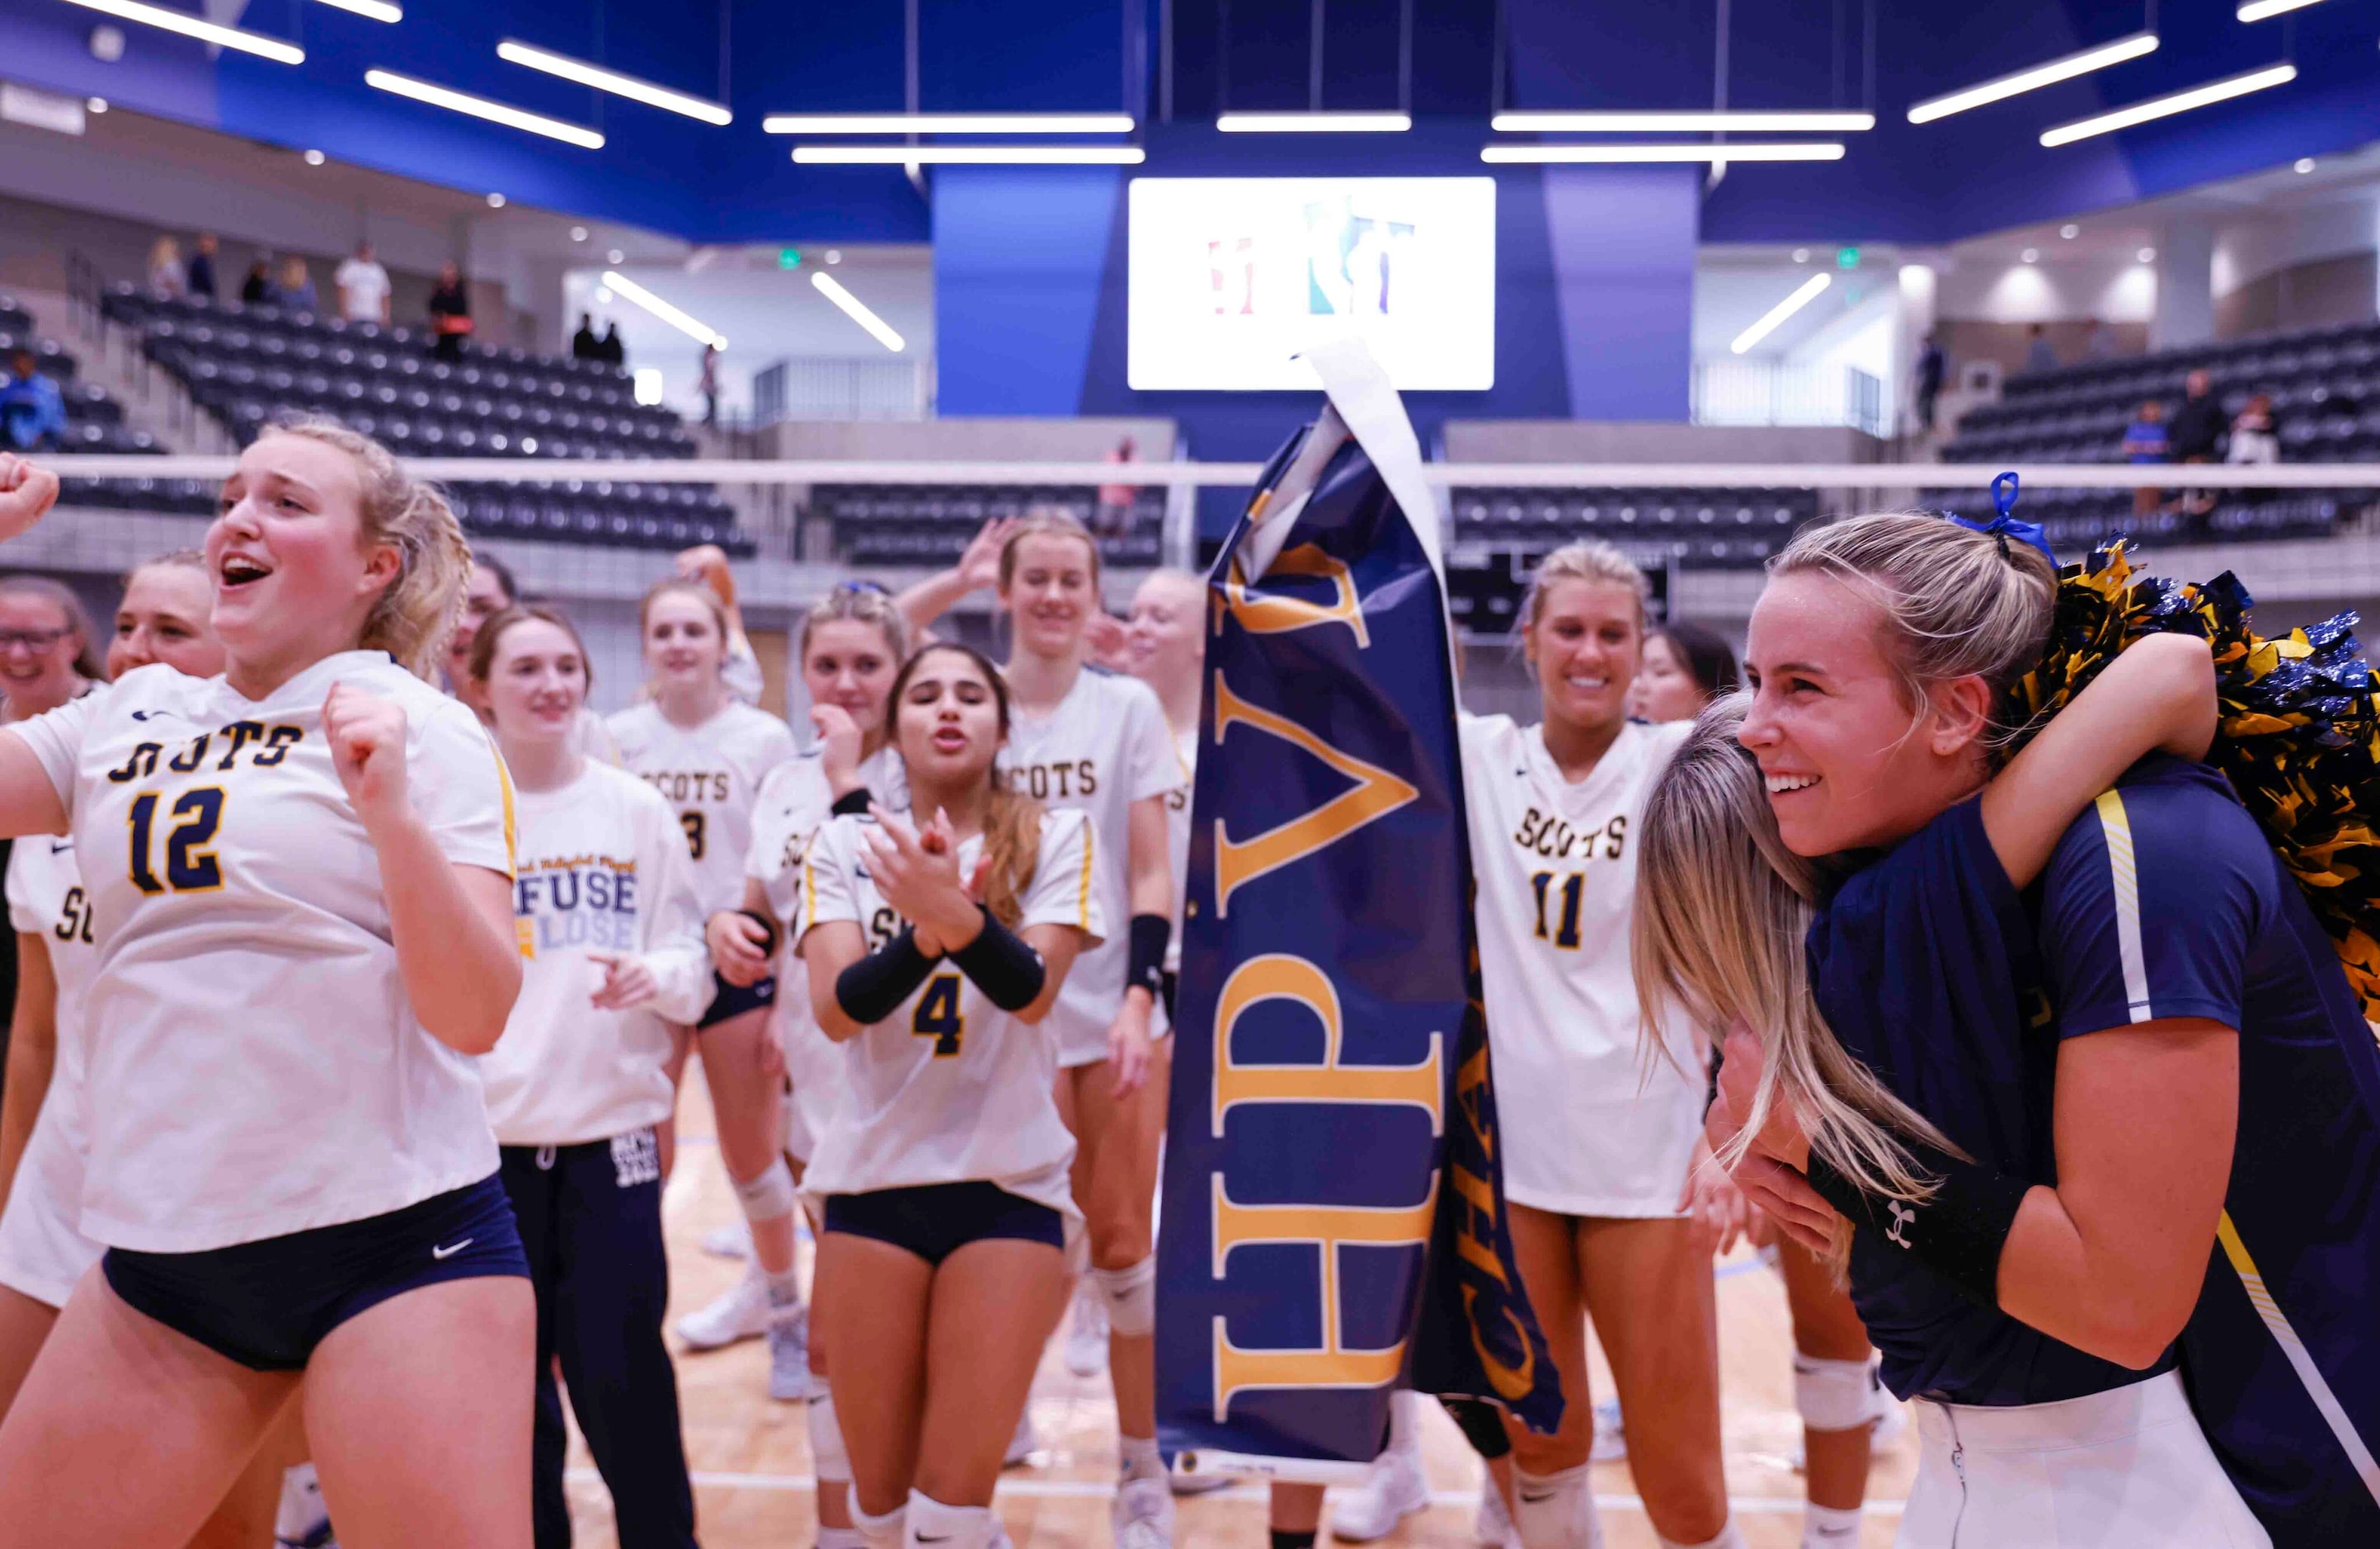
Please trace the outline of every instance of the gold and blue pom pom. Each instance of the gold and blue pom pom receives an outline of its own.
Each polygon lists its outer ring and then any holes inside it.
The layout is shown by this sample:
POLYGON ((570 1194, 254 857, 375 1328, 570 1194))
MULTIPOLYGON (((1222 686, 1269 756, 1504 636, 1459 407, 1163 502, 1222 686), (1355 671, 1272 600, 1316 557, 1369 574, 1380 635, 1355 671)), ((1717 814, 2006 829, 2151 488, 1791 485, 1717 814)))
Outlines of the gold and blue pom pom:
POLYGON ((2280 638, 2260 637, 2250 626, 2251 596, 2230 572, 2199 585, 2135 574, 2120 540, 2060 570, 2051 635, 2040 664, 2010 689, 2010 720, 2022 724, 2010 752, 2068 702, 2128 644, 2151 633, 2186 632, 2211 641, 2217 679, 2219 730, 2207 760, 2226 774, 2241 802, 2263 828, 2332 939, 2368 1021, 2380 1022, 2380 698, 2354 632, 2359 616, 2350 611, 2280 638))

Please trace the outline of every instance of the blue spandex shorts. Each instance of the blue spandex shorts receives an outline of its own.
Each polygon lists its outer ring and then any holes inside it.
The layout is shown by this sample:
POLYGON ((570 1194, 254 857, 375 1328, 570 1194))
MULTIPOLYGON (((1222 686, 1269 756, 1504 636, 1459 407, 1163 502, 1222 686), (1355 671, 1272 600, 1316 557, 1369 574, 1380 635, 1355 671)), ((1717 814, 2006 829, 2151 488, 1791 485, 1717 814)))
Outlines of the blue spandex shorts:
POLYGON ((1050 1207, 1010 1193, 985 1180, 891 1189, 827 1197, 823 1230, 877 1239, 906 1250, 937 1266, 957 1250, 974 1241, 1006 1238, 1040 1242, 1064 1251, 1063 1218, 1050 1207))
POLYGON ((479 1182, 381 1215, 198 1252, 159 1254, 110 1248, 102 1259, 103 1271, 115 1294, 134 1310, 252 1370, 302 1371, 316 1347, 341 1324, 383 1301, 421 1287, 465 1278, 529 1275, 512 1208, 498 1174, 479 1182))
POLYGON ((764 977, 748 987, 733 985, 714 972, 714 996, 697 1025, 697 1030, 701 1031, 747 1011, 772 1005, 776 997, 777 982, 773 977, 764 977))

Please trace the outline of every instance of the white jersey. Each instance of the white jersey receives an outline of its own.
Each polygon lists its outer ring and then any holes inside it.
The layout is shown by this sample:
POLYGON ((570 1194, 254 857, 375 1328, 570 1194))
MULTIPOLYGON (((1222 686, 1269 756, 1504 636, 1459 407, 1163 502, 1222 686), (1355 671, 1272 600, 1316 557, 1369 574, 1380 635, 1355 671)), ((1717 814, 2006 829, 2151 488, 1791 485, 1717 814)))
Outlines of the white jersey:
POLYGON ((1179 789, 1183 776, 1172 736, 1154 691, 1136 679, 1086 666, 1066 696, 1050 715, 1037 719, 1015 714, 1000 762, 1014 789, 1040 800, 1051 810, 1080 810, 1089 821, 1097 854, 1094 882, 1095 901, 1107 926, 1107 944, 1078 957, 1047 1020, 1058 1040, 1061 1066, 1070 1067, 1107 1059, 1107 1034, 1122 1005, 1128 960, 1129 873, 1128 812, 1134 802, 1179 789))
POLYGON ((98 960, 93 917, 68 838, 33 834, 15 841, 7 866, 6 889, 11 923, 18 933, 39 937, 56 988, 54 1008, 55 1054, 51 1079, 14 1176, 5 1213, 0 1213, 0 1282, 52 1307, 62 1306, 74 1283, 97 1261, 103 1250, 78 1230, 88 1142, 83 1110, 86 1056, 83 1008, 98 960))
POLYGON ((1508 716, 1463 717, 1461 731, 1475 895, 1475 907, 1507 1193, 1517 1203, 1568 1215, 1642 1217, 1674 1215, 1701 1122, 1705 1085, 1691 1042, 1673 1031, 1674 1065, 1646 1052, 1632 970, 1630 945, 1643 802, 1691 726, 1627 723, 1587 778, 1573 785, 1561 777, 1536 726, 1520 728, 1508 716))
POLYGON ((696 886, 706 912, 740 908, 743 896, 743 868, 750 846, 752 807, 764 776, 796 753, 791 732, 782 720, 745 704, 732 702, 702 725, 687 729, 672 723, 650 701, 615 714, 607 724, 620 749, 622 767, 649 782, 677 812, 695 864, 696 886))
POLYGON ((480 1061, 492 1126, 500 1143, 516 1146, 565 1145, 606 1140, 661 1123, 671 1116, 675 1092, 668 1071, 674 1039, 663 1019, 687 1024, 699 1018, 713 992, 702 931, 703 916, 677 814, 650 787, 620 770, 589 762, 579 778, 556 791, 519 792, 515 912, 525 962, 521 992, 496 1048, 480 1061), (606 976, 590 953, 640 956, 659 984, 658 997, 646 1007, 600 1010, 590 1003, 606 976))
POLYGON ((1172 884, 1172 928, 1164 964, 1166 970, 1178 973, 1184 931, 1190 844, 1199 733, 1195 729, 1173 734, 1173 746, 1179 771, 1179 784, 1166 794, 1170 869, 1172 884))
MULTIPOLYGON (((984 1181, 1074 1216, 1069 1171, 1075 1145, 1055 1105, 1058 1047, 1046 1024, 1029 1025, 993 1006, 965 974, 944 961, 892 1015, 844 1043, 844 1090, 805 1177, 805 1189, 819 1196, 965 1181, 984 1181)), ((878 892, 862 863, 859 835, 874 820, 843 815, 820 827, 805 856, 798 943, 820 923, 844 920, 860 925, 871 952, 893 937, 902 922, 878 892)), ((1072 926, 1095 943, 1103 928, 1092 878, 1096 845, 1080 813, 1052 811, 1042 817, 1035 873, 1023 896, 1019 932, 1038 924, 1072 926)), ((961 874, 969 872, 982 848, 979 835, 960 846, 961 874)))
POLYGON ((382 1214, 487 1177, 497 1163, 475 1061, 424 1031, 406 999, 377 857, 339 782, 321 724, 325 696, 335 682, 393 701, 406 714, 408 799, 448 860, 511 875, 512 791, 500 757, 472 713, 374 651, 352 651, 318 662, 260 700, 158 665, 11 730, 26 741, 66 805, 95 924, 100 964, 85 1008, 90 1163, 80 1227, 107 1245, 156 1252, 192 1252, 382 1214))

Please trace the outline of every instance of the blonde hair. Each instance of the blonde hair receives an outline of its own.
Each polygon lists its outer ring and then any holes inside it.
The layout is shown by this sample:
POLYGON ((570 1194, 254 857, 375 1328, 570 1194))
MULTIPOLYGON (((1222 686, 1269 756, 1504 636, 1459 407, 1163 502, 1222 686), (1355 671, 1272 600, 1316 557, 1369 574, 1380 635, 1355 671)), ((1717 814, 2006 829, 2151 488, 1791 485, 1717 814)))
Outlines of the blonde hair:
POLYGON ((310 439, 345 452, 357 465, 360 495, 358 515, 366 544, 386 544, 397 551, 398 575, 374 602, 359 634, 358 648, 382 650, 415 675, 434 683, 446 641, 460 617, 471 563, 469 544, 443 492, 434 484, 412 478, 381 443, 324 417, 298 416, 268 423, 263 433, 310 439))
POLYGON ((1757 765, 1737 738, 1750 696, 1737 693, 1705 709, 1645 800, 1631 946, 1632 965, 1648 1036, 1666 1049, 1665 1018, 1680 1015, 1717 1036, 1735 1023, 1751 1030, 1766 1054, 1762 1079, 1740 1136, 1714 1158, 1727 1167, 1739 1161, 1777 1102, 1784 1102, 1808 1137, 1812 1151, 1864 1192, 1916 1202, 1934 1189, 1902 1141, 1905 1135, 1957 1156, 1959 1148, 1847 1053, 1825 1021, 1809 985, 1803 947, 1821 884, 1816 862, 1787 850, 1778 833, 1757 765))
POLYGON ((679 594, 695 597, 703 602, 710 611, 724 651, 728 642, 729 626, 726 606, 717 593, 704 581, 674 575, 658 581, 650 587, 639 601, 638 616, 640 640, 650 627, 649 613, 655 602, 667 595, 679 594))
POLYGON ((1102 577, 1100 551, 1097 540, 1085 525, 1065 508, 1052 506, 1038 506, 1028 508, 1003 540, 999 561, 999 585, 1004 592, 1013 582, 1020 543, 1034 536, 1053 536, 1079 541, 1087 550, 1093 592, 1100 591, 1102 577))
POLYGON ((1639 637, 1646 631, 1647 620, 1645 602, 1650 587, 1641 568, 1614 544, 1595 539, 1570 543, 1545 555, 1533 573, 1520 612, 1523 633, 1537 626, 1550 583, 1569 579, 1628 586, 1635 598, 1639 637))
POLYGON ((846 581, 835 587, 806 611, 801 623, 795 654, 796 665, 806 665, 814 630, 827 624, 847 621, 872 627, 880 633, 896 665, 909 655, 908 624, 891 593, 876 586, 846 581))
POLYGON ((1902 512, 1864 516, 1803 529, 1767 567, 1772 577, 1810 572, 1834 579, 1869 597, 1884 616, 1883 653, 1899 679, 1903 702, 1921 716, 1930 687, 1970 675, 1981 677, 1993 693, 1994 707, 1984 742, 1987 750, 2003 747, 2019 729, 2005 708, 2008 689, 2039 658, 2050 629, 2057 581, 2055 567, 2033 546, 1975 531, 1930 513, 1902 512))

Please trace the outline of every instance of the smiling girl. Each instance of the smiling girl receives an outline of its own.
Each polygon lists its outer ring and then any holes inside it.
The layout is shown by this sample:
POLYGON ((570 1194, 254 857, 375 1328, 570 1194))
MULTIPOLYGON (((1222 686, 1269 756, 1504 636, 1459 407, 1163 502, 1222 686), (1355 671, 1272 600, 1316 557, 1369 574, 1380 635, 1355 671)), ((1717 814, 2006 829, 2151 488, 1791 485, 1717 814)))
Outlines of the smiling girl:
MULTIPOLYGON (((202 680, 158 665, 0 734, 0 833, 72 834, 95 920, 98 965, 86 1001, 90 1151, 79 1229, 106 1247, 100 1271, 78 1283, 0 1430, 0 1516, 30 1541, 177 1544, 197 1528, 305 1379, 307 1432, 345 1543, 526 1545, 534 1307, 472 1057, 494 1045, 520 982, 511 916, 511 791, 500 760, 473 715, 425 682, 457 608, 468 550, 450 508, 370 440, 322 423, 272 427, 242 454, 204 544, 226 672, 202 680)), ((0 537, 23 532, 55 486, 0 458, 0 537)))

